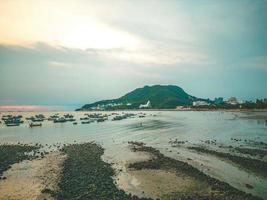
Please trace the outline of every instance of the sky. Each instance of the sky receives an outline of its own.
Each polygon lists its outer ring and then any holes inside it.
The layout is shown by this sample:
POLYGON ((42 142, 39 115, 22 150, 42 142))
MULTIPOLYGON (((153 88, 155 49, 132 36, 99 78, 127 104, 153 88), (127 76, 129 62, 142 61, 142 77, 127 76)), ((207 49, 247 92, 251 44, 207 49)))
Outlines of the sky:
POLYGON ((31 0, 0 0, 0 105, 81 105, 103 99, 117 98, 134 89, 148 85, 160 84, 165 85, 178 85, 191 95, 203 98, 225 97, 235 96, 241 100, 250 100, 267 97, 267 0, 220 0, 216 1, 210 0, 116 0, 112 1, 106 0, 89 1, 83 0, 49 0, 45 1, 31 0))

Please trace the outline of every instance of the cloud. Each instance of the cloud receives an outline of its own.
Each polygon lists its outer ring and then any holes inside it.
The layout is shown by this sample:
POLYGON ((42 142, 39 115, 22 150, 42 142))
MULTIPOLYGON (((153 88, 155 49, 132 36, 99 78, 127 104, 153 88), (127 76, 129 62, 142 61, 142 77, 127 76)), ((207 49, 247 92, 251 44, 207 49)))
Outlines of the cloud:
POLYGON ((256 68, 260 69, 267 70, 267 55, 265 56, 260 56, 254 57, 247 59, 243 62, 243 66, 247 67, 248 68, 256 68))
POLYGON ((72 69, 74 67, 69 63, 67 63, 55 61, 49 61, 48 63, 50 66, 62 68, 68 69, 72 69))
POLYGON ((132 89, 147 84, 176 84, 188 88, 192 94, 205 90, 210 95, 216 92, 217 81, 221 84, 220 91, 231 90, 227 80, 230 72, 233 83, 240 81, 236 90, 241 94, 242 87, 250 88, 250 94, 254 94, 253 87, 263 88, 265 81, 262 77, 262 72, 266 67, 267 44, 266 33, 266 2, 262 1, 253 2, 249 0, 223 1, 162 1, 158 0, 136 1, 128 1, 120 0, 112 2, 108 1, 87 1, 79 0, 66 2, 62 0, 37 2, 32 0, 20 1, 0 1, 0 24, 3 29, 0 34, 0 99, 14 99, 24 103, 28 102, 37 103, 87 102, 104 98, 110 98, 119 96, 132 89), (244 76, 256 81, 253 85, 246 82, 244 76), (214 86, 209 90, 204 89, 214 86))

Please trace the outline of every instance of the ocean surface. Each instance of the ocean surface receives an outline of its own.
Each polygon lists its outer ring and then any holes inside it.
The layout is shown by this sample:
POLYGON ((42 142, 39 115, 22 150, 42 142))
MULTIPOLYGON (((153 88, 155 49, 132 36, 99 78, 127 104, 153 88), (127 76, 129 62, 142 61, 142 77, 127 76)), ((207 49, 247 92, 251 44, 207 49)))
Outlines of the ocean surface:
MULTIPOLYGON (((233 164, 212 156, 201 154, 182 148, 172 147, 169 142, 176 139, 180 141, 186 141, 190 145, 201 144, 205 141, 210 140, 216 140, 217 145, 252 147, 254 143, 261 142, 267 143, 267 127, 265 119, 261 116, 267 116, 267 112, 228 112, 218 111, 214 112, 202 111, 145 111, 146 117, 144 118, 135 117, 119 121, 112 121, 113 116, 110 116, 108 121, 99 123, 81 124, 80 117, 84 117, 85 112, 62 112, 2 112, 1 117, 6 114, 19 115, 26 117, 42 113, 47 117, 56 113, 62 115, 68 113, 72 114, 77 119, 78 125, 73 125, 72 122, 62 123, 54 123, 46 120, 41 127, 30 128, 26 120, 23 124, 18 127, 7 127, 0 123, 0 143, 10 142, 39 143, 46 145, 61 143, 68 143, 94 141, 102 145, 106 149, 104 158, 110 161, 118 162, 129 159, 130 151, 128 147, 128 141, 141 141, 160 150, 164 154, 173 158, 185 161, 189 158, 191 159, 190 164, 211 176, 226 182, 239 189, 261 197, 266 198, 267 184, 267 179, 248 172, 233 164), (253 185, 253 189, 246 188, 245 184, 253 185), (237 143, 233 138, 243 140, 237 143), (253 141, 250 143, 243 141, 246 141, 253 141)), ((141 113, 136 111, 130 113, 141 113)))

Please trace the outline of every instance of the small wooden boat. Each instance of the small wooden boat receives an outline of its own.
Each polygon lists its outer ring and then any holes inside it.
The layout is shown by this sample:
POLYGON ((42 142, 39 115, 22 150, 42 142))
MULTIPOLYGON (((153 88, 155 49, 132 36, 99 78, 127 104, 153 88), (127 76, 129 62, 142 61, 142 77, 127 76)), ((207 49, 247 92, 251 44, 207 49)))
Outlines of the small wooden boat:
POLYGON ((30 128, 35 127, 42 126, 42 123, 30 123, 29 126, 30 128))
POLYGON ((6 126, 10 127, 13 126, 19 126, 21 124, 15 123, 6 123, 6 126))
POLYGON ((64 123, 68 121, 64 118, 62 117, 60 118, 54 119, 54 123, 64 123))
POLYGON ((92 122, 88 121, 82 121, 82 124, 90 124, 92 122))

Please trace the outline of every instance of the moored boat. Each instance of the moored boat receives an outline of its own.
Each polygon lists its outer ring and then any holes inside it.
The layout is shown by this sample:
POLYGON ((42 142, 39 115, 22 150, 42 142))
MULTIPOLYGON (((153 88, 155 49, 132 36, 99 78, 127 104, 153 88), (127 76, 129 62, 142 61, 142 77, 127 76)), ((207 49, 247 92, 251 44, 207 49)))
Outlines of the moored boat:
POLYGON ((29 126, 30 128, 35 127, 42 126, 42 123, 30 123, 29 126))

